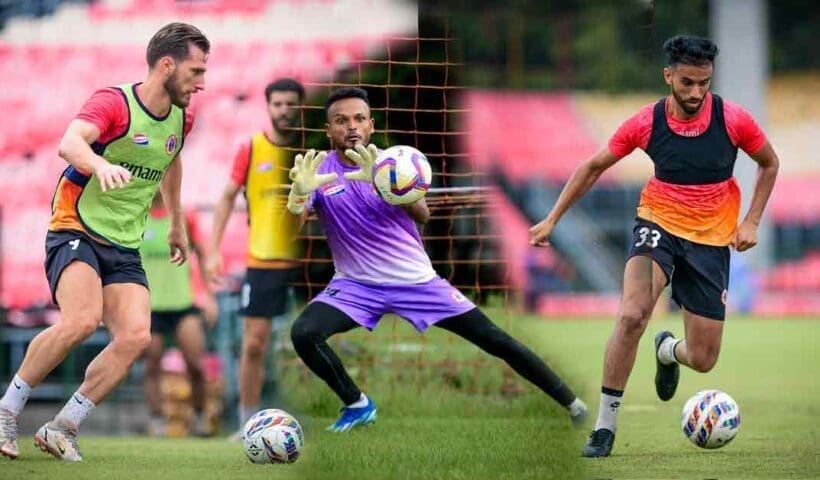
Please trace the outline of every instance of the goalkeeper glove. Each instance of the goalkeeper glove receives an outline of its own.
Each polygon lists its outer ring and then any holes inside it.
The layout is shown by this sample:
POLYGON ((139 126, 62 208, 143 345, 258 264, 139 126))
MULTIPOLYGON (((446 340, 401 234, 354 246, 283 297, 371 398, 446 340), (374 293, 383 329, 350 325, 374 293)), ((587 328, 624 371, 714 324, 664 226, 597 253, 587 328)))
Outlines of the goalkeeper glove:
POLYGON ((304 156, 301 154, 297 155, 294 160, 294 167, 290 170, 289 177, 292 181, 291 188, 288 198, 287 207, 290 212, 296 215, 300 214, 304 211, 309 195, 321 186, 334 180, 338 177, 338 173, 331 173, 319 175, 315 172, 323 162, 327 154, 323 152, 316 153, 312 148, 304 156))
POLYGON ((345 179, 351 180, 362 181, 372 183, 373 169, 375 163, 378 155, 378 148, 372 143, 365 148, 362 144, 356 144, 355 151, 352 149, 346 149, 345 154, 348 158, 356 163, 361 168, 353 172, 349 172, 344 174, 345 179))

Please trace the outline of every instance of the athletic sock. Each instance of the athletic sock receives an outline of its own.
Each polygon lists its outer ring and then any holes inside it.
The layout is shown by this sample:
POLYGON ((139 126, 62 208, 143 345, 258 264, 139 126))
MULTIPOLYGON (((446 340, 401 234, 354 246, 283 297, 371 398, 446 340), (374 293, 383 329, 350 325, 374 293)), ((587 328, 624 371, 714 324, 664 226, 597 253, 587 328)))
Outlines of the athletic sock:
POLYGON ((55 418, 58 423, 79 429, 81 424, 95 408, 95 404, 78 391, 75 392, 55 418))
POLYGON ((247 406, 240 404, 238 409, 239 421, 239 429, 243 428, 245 423, 249 420, 250 417, 259 411, 259 404, 255 405, 247 406))
POLYGON ((16 374, 9 385, 4 395, 0 400, 0 406, 16 415, 19 415, 27 401, 31 391, 31 387, 16 374))
POLYGON ((569 413, 570 411, 570 416, 575 417, 580 414, 582 414, 587 411, 587 406, 583 401, 577 398, 568 406, 569 413))
POLYGON ((597 421, 594 429, 598 430, 603 428, 615 432, 617 427, 617 415, 622 402, 623 391, 602 387, 601 391, 601 395, 597 421))
POLYGON ((658 349, 657 355, 658 359, 662 364, 669 365, 675 363, 679 363, 675 355, 675 349, 678 344, 684 340, 682 339, 677 339, 671 336, 665 338, 661 343, 658 349))
POLYGON ((362 408, 368 405, 369 401, 367 397, 364 393, 361 393, 359 400, 349 405, 346 406, 349 408, 362 408))

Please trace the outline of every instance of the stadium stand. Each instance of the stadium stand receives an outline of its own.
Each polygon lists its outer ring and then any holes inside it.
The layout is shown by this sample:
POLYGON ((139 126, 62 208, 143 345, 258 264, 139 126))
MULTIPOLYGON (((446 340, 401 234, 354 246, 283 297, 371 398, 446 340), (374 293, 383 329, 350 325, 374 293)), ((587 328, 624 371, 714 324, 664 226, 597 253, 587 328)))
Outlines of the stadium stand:
MULTIPOLYGON (((8 309, 37 308, 49 304, 49 295, 42 271, 44 252, 41 244, 49 214, 48 208, 56 182, 66 163, 56 155, 58 141, 68 123, 95 88, 137 80, 144 75, 144 45, 134 44, 116 45, 52 44, 47 41, 21 42, 19 29, 12 25, 0 38, 0 74, 4 79, 4 88, 0 90, 0 110, 14 113, 14 121, 0 123, 0 175, 3 179, 0 203, 2 210, 2 261, 0 265, 0 302, 8 309)), ((196 97, 191 107, 198 111, 194 134, 186 144, 184 156, 198 167, 186 169, 183 198, 187 205, 208 205, 214 201, 214 184, 226 179, 236 144, 268 121, 257 100, 269 80, 281 76, 293 76, 304 81, 317 81, 349 63, 365 58, 369 51, 383 46, 384 38, 373 34, 340 42, 316 37, 305 41, 267 42, 256 40, 246 41, 240 31, 231 42, 213 42, 206 89, 196 97)), ((212 22, 225 16, 258 15, 264 9, 332 7, 333 1, 222 1, 185 3, 182 13, 201 15, 212 22)), ((148 2, 101 2, 88 6, 71 5, 99 26, 118 22, 121 18, 148 17, 152 26, 175 2, 157 0, 148 2)), ((243 214, 234 216, 226 241, 226 264, 230 271, 241 272, 244 267, 244 218, 243 214)), ((47 20, 51 29, 69 32, 77 13, 73 15, 59 14, 47 20)))

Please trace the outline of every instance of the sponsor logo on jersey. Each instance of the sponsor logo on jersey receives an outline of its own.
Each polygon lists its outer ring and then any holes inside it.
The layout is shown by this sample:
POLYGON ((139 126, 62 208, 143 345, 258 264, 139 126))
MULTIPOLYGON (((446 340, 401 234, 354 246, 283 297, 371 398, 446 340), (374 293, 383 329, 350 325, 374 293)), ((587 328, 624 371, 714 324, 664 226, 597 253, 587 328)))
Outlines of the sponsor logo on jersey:
POLYGON ((172 134, 168 136, 168 137, 165 144, 166 154, 170 155, 174 153, 176 149, 177 145, 177 137, 173 134, 172 134))
POLYGON ((345 184, 328 184, 322 187, 322 194, 325 196, 332 196, 340 194, 345 191, 345 184))
POLYGON ((164 171, 125 162, 120 162, 120 166, 128 170, 132 175, 134 177, 155 182, 159 182, 163 178, 164 171))
POLYGON ((133 142, 138 145, 145 146, 149 144, 149 138, 148 136, 143 134, 135 133, 133 136, 133 142))
POLYGON ((451 294, 451 296, 454 301, 458 303, 465 301, 466 299, 463 294, 459 291, 458 290, 454 290, 451 294))

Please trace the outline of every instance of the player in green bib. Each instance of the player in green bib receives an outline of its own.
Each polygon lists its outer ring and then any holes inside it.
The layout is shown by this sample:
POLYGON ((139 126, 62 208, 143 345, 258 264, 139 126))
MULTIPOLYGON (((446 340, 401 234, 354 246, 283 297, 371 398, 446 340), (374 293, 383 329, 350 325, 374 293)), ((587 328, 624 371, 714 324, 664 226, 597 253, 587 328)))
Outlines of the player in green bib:
POLYGON ((148 426, 148 433, 152 436, 165 436, 167 432, 166 420, 162 411, 162 397, 160 389, 161 365, 165 344, 165 336, 173 335, 185 361, 191 388, 191 403, 194 410, 193 422, 185 426, 195 436, 208 436, 211 432, 205 413, 206 392, 202 361, 205 350, 205 338, 203 320, 210 329, 217 319, 216 301, 208 288, 209 281, 205 278, 204 259, 205 242, 199 227, 199 222, 195 211, 189 210, 185 215, 185 222, 191 249, 196 255, 203 286, 207 291, 201 310, 195 306, 193 283, 193 270, 189 263, 179 266, 168 263, 169 247, 166 239, 171 223, 161 195, 157 194, 150 209, 140 250, 144 268, 151 288, 151 325, 152 341, 144 353, 145 365, 145 396, 151 415, 148 426))
POLYGON ((32 389, 57 367, 71 350, 89 336, 103 323, 111 336, 111 343, 88 365, 83 383, 53 420, 42 426, 34 436, 37 447, 65 461, 82 461, 77 440, 80 425, 99 402, 106 398, 126 376, 130 367, 150 343, 150 296, 138 249, 142 240, 148 210, 155 193, 160 189, 171 219, 167 239, 171 262, 182 265, 187 257, 187 240, 180 200, 182 166, 179 154, 194 117, 187 108, 193 94, 203 89, 210 43, 195 26, 173 22, 160 29, 149 41, 146 54, 149 71, 144 82, 101 89, 95 92, 69 126, 60 143, 59 155, 69 163, 58 182, 52 205, 52 215, 46 239, 46 272, 54 302, 60 306, 61 321, 38 334, 31 342, 20 367, 0 401, 0 454, 10 458, 18 457, 18 417, 32 389))

